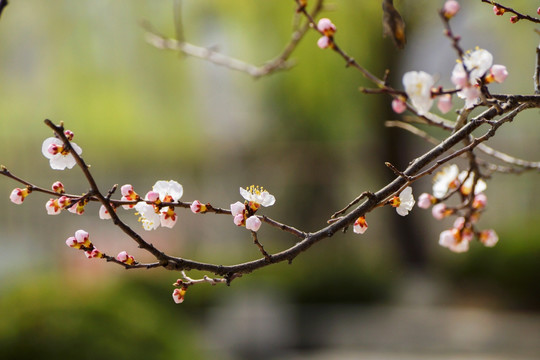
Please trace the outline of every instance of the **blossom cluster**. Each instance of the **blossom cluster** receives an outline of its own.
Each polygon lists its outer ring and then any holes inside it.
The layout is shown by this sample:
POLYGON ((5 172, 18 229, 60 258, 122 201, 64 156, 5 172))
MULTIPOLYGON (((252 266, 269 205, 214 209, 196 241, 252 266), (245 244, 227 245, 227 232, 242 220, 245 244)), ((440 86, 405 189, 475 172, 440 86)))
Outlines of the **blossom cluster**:
POLYGON ((432 214, 435 219, 440 220, 453 215, 457 216, 451 229, 446 230, 441 233, 439 239, 440 245, 458 253, 468 251, 470 242, 476 236, 481 243, 488 247, 493 247, 498 241, 498 237, 494 230, 475 231, 475 225, 487 204, 487 197, 484 193, 487 187, 486 183, 472 171, 460 171, 457 165, 453 164, 444 168, 435 175, 431 194, 425 193, 421 194, 418 200, 418 206, 425 209, 432 208, 432 214), (454 195, 458 194, 462 200, 460 206, 449 206, 445 201, 454 195))
POLYGON ((87 258, 101 258, 105 255, 97 249, 90 240, 89 233, 84 230, 77 230, 73 236, 69 237, 66 241, 66 245, 72 248, 84 250, 85 254, 87 258))
POLYGON ((262 222, 256 214, 254 213, 262 206, 266 207, 271 206, 275 203, 275 197, 265 190, 257 186, 251 185, 245 189, 240 187, 240 193, 245 200, 244 203, 238 201, 230 205, 230 208, 234 224, 238 226, 244 226, 249 230, 257 232, 261 226, 262 222))

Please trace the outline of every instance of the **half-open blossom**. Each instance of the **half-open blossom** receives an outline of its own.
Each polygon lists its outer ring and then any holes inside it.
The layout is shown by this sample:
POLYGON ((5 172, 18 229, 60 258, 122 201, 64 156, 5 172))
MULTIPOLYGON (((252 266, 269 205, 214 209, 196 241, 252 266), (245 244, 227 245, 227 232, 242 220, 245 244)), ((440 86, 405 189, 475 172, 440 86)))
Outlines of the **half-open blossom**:
POLYGON ((207 211, 207 207, 199 201, 197 200, 195 200, 190 206, 191 211, 194 213, 203 213, 207 211))
POLYGON ((128 265, 131 265, 135 263, 135 260, 133 256, 129 255, 126 251, 123 251, 119 253, 116 258, 117 260, 128 265))
POLYGON ((51 187, 53 191, 59 194, 63 194, 65 193, 65 189, 63 184, 59 181, 55 181, 57 182, 53 183, 51 187))
POLYGON ((159 211, 157 213, 155 207, 143 201, 136 203, 135 208, 139 216, 139 220, 142 224, 143 228, 148 231, 157 229, 161 223, 161 219, 159 211))
POLYGON ((443 169, 434 176, 433 181, 433 196, 439 199, 443 198, 447 194, 450 189, 455 189, 459 185, 459 181, 457 180, 459 173, 459 169, 457 165, 453 164, 443 168, 443 169))
POLYGON ((459 3, 455 0, 447 0, 443 6, 443 15, 446 19, 450 19, 458 13, 460 9, 460 7, 459 3))
POLYGON ((92 244, 89 238, 89 233, 83 230, 77 230, 74 236, 70 237, 66 240, 66 245, 75 248, 80 249, 83 245, 85 248, 89 248, 92 244))
POLYGON ((160 211, 160 220, 161 226, 171 228, 173 228, 176 223, 177 219, 177 215, 175 212, 173 207, 166 207, 160 211))
POLYGON ((326 18, 322 18, 318 21, 317 28, 320 32, 321 32, 326 36, 331 36, 335 33, 337 29, 335 25, 332 23, 330 19, 326 18))
MULTIPOLYGON (((475 173, 470 173, 466 171, 462 171, 458 176, 459 183, 462 183, 460 190, 463 195, 467 195, 471 193, 473 184, 475 179, 475 173)), ((475 187, 474 194, 478 194, 486 190, 487 184, 481 179, 477 179, 475 187)))
POLYGON ((431 90, 435 82, 432 76, 422 71, 411 71, 404 74, 403 79, 403 84, 406 92, 418 114, 423 115, 429 112, 433 103, 433 100, 431 90))
POLYGON ((402 113, 407 109, 406 104, 401 98, 394 98, 392 102, 392 108, 395 113, 400 114, 402 113))
POLYGON ((506 66, 497 64, 496 64, 490 68, 490 71, 487 77, 486 76, 486 81, 489 82, 494 81, 500 83, 504 82, 508 75, 508 72, 506 66))
POLYGON ((479 238, 479 239, 484 245, 488 247, 492 247, 496 245, 499 239, 497 234, 496 233, 493 229, 488 229, 490 230, 484 230, 480 233, 479 238))
POLYGON ((81 215, 83 214, 85 210, 85 206, 87 203, 87 201, 82 200, 80 201, 79 201, 75 204, 69 207, 68 208, 67 210, 72 213, 79 215, 81 215))
POLYGON ((436 200, 435 197, 430 194, 426 193, 423 193, 419 196, 417 206, 424 209, 427 209, 433 205, 436 200))
POLYGON ((261 205, 265 207, 272 206, 275 202, 275 197, 261 187, 252 185, 245 189, 240 187, 240 193, 248 202, 249 207, 254 211, 257 211, 261 205))
MULTIPOLYGON (((139 195, 135 192, 133 186, 130 184, 126 184, 121 187, 121 192, 122 196, 121 200, 124 201, 136 201, 140 199, 139 195)), ((131 209, 135 207, 135 203, 132 204, 122 205, 124 209, 131 209)))
POLYGON ((480 194, 476 194, 473 200, 472 207, 475 209, 482 209, 486 207, 487 203, 487 196, 483 193, 478 193, 480 194))
MULTIPOLYGON (((71 169, 76 165, 76 161, 72 154, 65 149, 63 141, 54 137, 52 137, 45 140, 42 145, 42 153, 48 160, 49 158, 51 168, 57 170, 63 170, 66 168, 71 169)), ((82 153, 82 149, 76 144, 70 141, 70 146, 76 153, 80 155, 82 153)))
POLYGON ((100 209, 99 210, 99 218, 104 220, 111 219, 111 215, 104 205, 101 205, 100 209))
POLYGON ((258 216, 254 215, 246 219, 245 224, 246 229, 256 232, 258 231, 261 226, 261 221, 258 216))
POLYGON ((10 197, 10 199, 13 203, 18 204, 22 204, 27 195, 31 192, 26 188, 22 189, 18 188, 16 188, 11 192, 10 197))
POLYGON ((413 196, 411 187, 407 187, 400 193, 399 197, 395 196, 391 201, 391 205, 396 208, 396 211, 399 215, 404 216, 408 215, 409 211, 411 211, 415 203, 414 197, 413 196))
POLYGON ((174 301, 178 304, 183 302, 186 292, 187 289, 184 287, 180 288, 178 288, 174 290, 172 296, 174 301))
POLYGON ((47 211, 48 215, 57 215, 61 213, 62 208, 58 201, 58 199, 54 198, 53 198, 48 201, 47 202, 45 206, 47 211))
POLYGON ((85 252, 86 257, 89 258, 101 258, 103 257, 103 253, 101 253, 98 249, 94 248, 92 250, 86 251, 85 252))
POLYGON ((454 228, 454 229, 442 231, 439 238, 439 244, 442 246, 447 248, 456 253, 460 253, 468 251, 469 247, 469 241, 461 236, 461 231, 454 228))
POLYGON ((368 227, 368 225, 366 221, 365 216, 360 216, 355 222, 353 226, 353 232, 358 234, 362 234, 366 232, 368 227))

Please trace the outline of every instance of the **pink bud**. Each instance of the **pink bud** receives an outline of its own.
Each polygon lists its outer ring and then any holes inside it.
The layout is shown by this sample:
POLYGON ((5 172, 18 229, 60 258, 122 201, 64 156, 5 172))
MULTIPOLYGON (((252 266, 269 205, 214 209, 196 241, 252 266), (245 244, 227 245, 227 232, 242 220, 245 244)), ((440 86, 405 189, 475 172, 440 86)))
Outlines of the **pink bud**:
POLYGON ((244 223, 244 215, 242 214, 238 214, 236 215, 235 215, 233 220, 234 224, 238 226, 242 226, 244 223))
POLYGON ((496 65, 498 64, 491 66, 490 72, 496 82, 500 83, 504 82, 504 81, 508 75, 508 71, 504 65, 496 65))
POLYGON ((233 216, 236 216, 240 214, 243 216, 244 211, 245 211, 245 204, 238 201, 235 203, 230 205, 230 209, 233 216))
POLYGON ((66 245, 70 247, 76 248, 80 248, 81 246, 77 241, 75 237, 71 236, 73 237, 69 237, 66 241, 66 245))
POLYGON ((206 205, 202 204, 200 201, 196 200, 191 204, 190 208, 193 213, 198 213, 202 212, 203 213, 207 211, 206 205))
POLYGON ((330 19, 326 18, 321 18, 318 23, 317 25, 317 29, 325 35, 327 36, 331 36, 337 31, 336 26, 332 23, 330 19))
POLYGON ((540 15, 540 6, 537 10, 537 14, 540 15))
POLYGON ((498 16, 502 16, 505 12, 505 9, 499 7, 495 5, 493 8, 493 10, 494 14, 498 16))
POLYGON ((513 15, 510 19, 510 22, 514 24, 518 22, 519 20, 519 18, 516 14, 514 17, 513 15))
POLYGON ((261 226, 261 221, 258 217, 258 216, 253 215, 246 220, 246 225, 245 223, 246 229, 251 230, 255 232, 257 232, 261 226))
POLYGON ((472 207, 476 209, 482 209, 486 207, 487 203, 487 197, 484 193, 480 193, 480 194, 475 195, 473 202, 472 207))
POLYGON ((435 219, 440 220, 446 217, 446 206, 444 203, 440 203, 435 205, 434 205, 432 209, 432 214, 435 219))
POLYGON ((58 202, 59 206, 63 209, 70 205, 71 203, 71 199, 69 197, 65 196, 61 196, 58 200, 58 202))
POLYGON ((64 185, 59 181, 57 181, 52 184, 52 190, 57 193, 62 194, 66 191, 65 190, 64 185))
POLYGON ((392 102, 392 107, 393 111, 399 114, 403 113, 406 109, 407 109, 406 104, 402 99, 398 98, 394 98, 392 102))
POLYGON ((426 193, 422 193, 419 197, 418 200, 418 204, 417 202, 418 207, 425 209, 428 209, 433 204, 433 200, 436 199, 430 194, 426 193))
POLYGON ((74 135, 74 133, 73 132, 69 130, 65 130, 64 133, 67 139, 70 141, 73 139, 74 135))
POLYGON ((85 254, 87 258, 101 258, 103 255, 98 249, 94 248, 93 250, 89 251, 85 251, 85 254))
POLYGON ((128 255, 126 251, 121 251, 117 256, 117 260, 123 263, 130 265, 132 265, 135 261, 133 257, 134 256, 128 255))
POLYGON ((146 194, 145 199, 151 202, 156 202, 159 198, 159 193, 154 191, 150 191, 146 194))
POLYGON ((329 37, 328 36, 324 36, 320 38, 319 39, 317 42, 318 47, 322 49, 326 49, 326 48, 330 47, 331 43, 331 41, 329 37))
POLYGON ((444 114, 448 113, 452 108, 452 97, 450 94, 446 94, 441 96, 438 98, 438 109, 444 114))
POLYGON ((463 228, 465 224, 465 218, 463 217, 459 217, 454 221, 453 228, 454 228, 458 230, 464 229, 463 228))
POLYGON ((183 302, 186 291, 185 287, 180 289, 175 289, 173 292, 172 296, 174 301, 178 304, 183 302))
POLYGON ((83 230, 77 230, 75 233, 75 238, 79 244, 83 245, 86 247, 90 246, 91 242, 89 239, 89 233, 83 230))
POLYGON ((447 0, 444 5, 443 8, 443 13, 445 17, 445 18, 449 19, 456 15, 460 9, 460 6, 458 2, 454 0, 447 0))
POLYGON ((24 189, 16 188, 11 192, 10 197, 10 199, 13 203, 18 204, 22 204, 25 198, 28 194, 29 193, 27 189, 24 189))

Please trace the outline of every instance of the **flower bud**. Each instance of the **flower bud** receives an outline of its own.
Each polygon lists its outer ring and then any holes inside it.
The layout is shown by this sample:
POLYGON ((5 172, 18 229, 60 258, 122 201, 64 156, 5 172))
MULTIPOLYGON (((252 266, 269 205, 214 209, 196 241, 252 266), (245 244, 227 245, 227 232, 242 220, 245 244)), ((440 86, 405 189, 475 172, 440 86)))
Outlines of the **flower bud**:
POLYGON ((510 19, 510 22, 513 24, 517 23, 519 20, 519 18, 516 14, 514 17, 513 15, 510 19))
POLYGON ((448 215, 446 206, 444 203, 441 203, 434 205, 432 209, 432 214, 435 219, 440 220, 444 218, 448 215))
POLYGON ((69 141, 71 141, 73 139, 74 135, 74 133, 70 130, 66 130, 65 129, 64 134, 69 141))
POLYGON ((253 215, 247 219, 245 223, 246 229, 256 232, 258 231, 261 226, 262 223, 258 216, 253 215))
POLYGON ((51 185, 53 191, 59 194, 61 194, 65 193, 65 189, 63 184, 59 181, 57 181, 53 183, 52 186, 51 185))
POLYGON ((18 204, 22 204, 24 200, 29 193, 30 192, 26 187, 25 189, 15 188, 11 193, 10 195, 10 199, 13 203, 18 204))
POLYGON ((498 16, 502 16, 505 12, 505 9, 503 8, 501 8, 495 5, 494 7, 493 5, 493 10, 494 14, 498 16))
POLYGON ((452 96, 449 94, 445 94, 443 95, 438 97, 438 102, 437 106, 441 113, 445 114, 449 112, 452 108, 452 96))
POLYGON ((326 18, 321 18, 318 23, 317 25, 317 29, 326 36, 331 36, 337 31, 336 26, 332 23, 330 19, 326 18))
POLYGON ((425 209, 427 209, 433 205, 433 203, 436 199, 431 194, 425 193, 423 193, 419 196, 418 201, 418 207, 425 209))
POLYGON ((325 49, 331 46, 332 42, 330 38, 328 36, 324 36, 320 38, 319 39, 317 42, 318 47, 322 49, 325 49))
POLYGON ((202 204, 200 201, 196 200, 191 204, 190 208, 193 213, 203 213, 207 211, 206 205, 202 204))
POLYGON ((443 14, 446 19, 450 19, 458 13, 460 9, 460 7, 459 3, 455 0, 447 0, 444 5, 443 8, 443 14))
POLYGON ((174 301, 178 304, 183 302, 184 301, 184 297, 187 289, 184 287, 183 287, 179 289, 178 288, 174 290, 172 296, 174 301))
POLYGON ((131 265, 135 263, 133 256, 129 255, 128 255, 126 251, 121 251, 117 256, 117 260, 128 265, 131 265))
POLYGON ((360 216, 355 222, 353 226, 353 232, 358 234, 362 234, 366 232, 368 227, 368 225, 365 219, 365 216, 360 216))
POLYGON ((394 98, 392 102, 392 108, 395 113, 400 114, 402 113, 407 109, 406 104, 401 98, 394 98))

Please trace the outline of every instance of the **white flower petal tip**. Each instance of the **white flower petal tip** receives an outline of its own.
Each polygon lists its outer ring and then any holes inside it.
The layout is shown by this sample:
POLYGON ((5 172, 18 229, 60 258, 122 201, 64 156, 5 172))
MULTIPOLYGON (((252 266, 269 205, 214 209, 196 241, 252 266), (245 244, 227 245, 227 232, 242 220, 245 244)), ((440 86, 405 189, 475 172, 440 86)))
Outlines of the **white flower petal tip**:
POLYGON ((422 71, 411 71, 404 74, 403 79, 403 84, 406 92, 414 107, 419 115, 424 115, 430 111, 434 100, 433 101, 431 90, 435 82, 432 76, 422 71))

